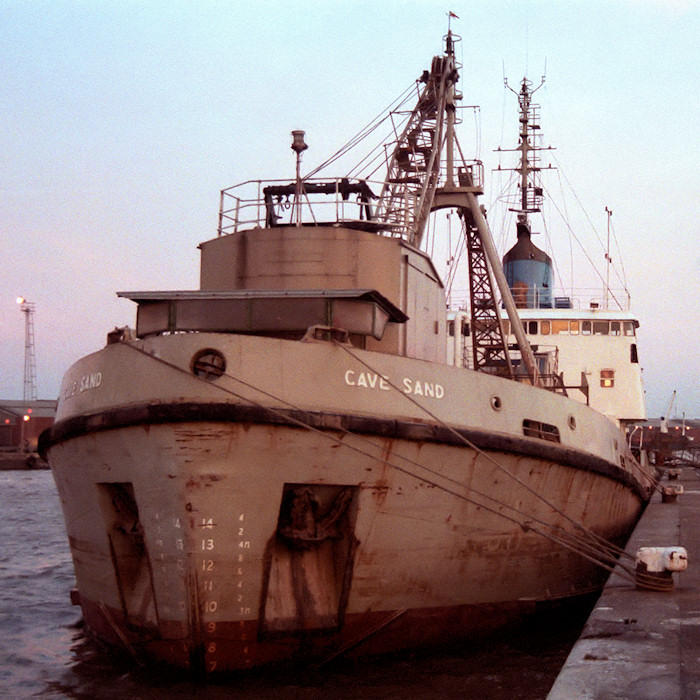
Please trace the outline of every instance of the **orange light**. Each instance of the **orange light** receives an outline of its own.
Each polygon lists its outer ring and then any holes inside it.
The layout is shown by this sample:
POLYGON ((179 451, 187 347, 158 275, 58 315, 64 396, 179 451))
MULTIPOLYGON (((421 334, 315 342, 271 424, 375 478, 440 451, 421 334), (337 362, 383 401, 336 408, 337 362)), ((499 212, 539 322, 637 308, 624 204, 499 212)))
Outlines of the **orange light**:
POLYGON ((30 416, 28 415, 24 415, 23 418, 24 421, 26 422, 30 420, 30 416))

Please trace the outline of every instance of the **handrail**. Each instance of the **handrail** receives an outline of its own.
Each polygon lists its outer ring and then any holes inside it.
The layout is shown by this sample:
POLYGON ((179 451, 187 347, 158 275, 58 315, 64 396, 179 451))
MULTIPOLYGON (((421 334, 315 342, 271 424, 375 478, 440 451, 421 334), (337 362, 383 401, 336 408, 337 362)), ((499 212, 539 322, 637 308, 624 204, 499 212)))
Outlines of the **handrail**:
MULTIPOLYGON (((396 225, 376 220, 374 214, 379 197, 374 193, 382 187, 380 182, 343 178, 328 179, 310 178, 302 181, 302 188, 300 205, 304 224, 349 223, 370 223, 378 230, 395 230, 396 225)), ((249 180, 221 191, 218 234, 222 236, 237 232, 240 228, 271 227, 291 224, 296 202, 296 185, 292 180, 249 180)))
MULTIPOLYGON (((371 228, 379 233, 394 236, 407 237, 409 233, 406 223, 409 219, 406 212, 397 211, 395 203, 390 220, 382 218, 375 213, 385 211, 380 195, 384 182, 376 180, 339 177, 335 178, 307 178, 302 180, 301 209, 304 225, 321 225, 331 223, 342 223, 371 228)), ((233 234, 244 228, 258 228, 291 225, 296 202, 296 183, 291 179, 248 180, 231 187, 221 190, 217 236, 233 234)), ((481 185, 483 178, 483 166, 479 160, 468 166, 477 186, 481 185)), ((403 206, 410 208, 411 201, 407 199, 403 206)), ((441 176, 438 187, 445 184, 441 176)))

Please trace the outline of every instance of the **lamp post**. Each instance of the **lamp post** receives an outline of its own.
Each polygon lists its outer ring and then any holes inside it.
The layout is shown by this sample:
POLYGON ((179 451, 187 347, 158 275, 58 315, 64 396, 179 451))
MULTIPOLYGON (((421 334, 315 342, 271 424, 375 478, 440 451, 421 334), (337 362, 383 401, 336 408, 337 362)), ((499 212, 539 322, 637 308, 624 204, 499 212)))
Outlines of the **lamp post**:
POLYGON ((291 147, 296 153, 296 176, 295 199, 295 222, 297 226, 301 226, 301 199, 303 192, 303 185, 300 173, 301 155, 308 147, 304 140, 305 131, 301 130, 292 130, 293 141, 291 147))
POLYGON ((35 401, 37 397, 36 392, 36 364, 34 346, 34 328, 33 315, 35 311, 35 304, 26 300, 24 297, 18 297, 16 301, 20 306, 21 312, 25 314, 25 347, 24 366, 23 397, 24 401, 35 401))

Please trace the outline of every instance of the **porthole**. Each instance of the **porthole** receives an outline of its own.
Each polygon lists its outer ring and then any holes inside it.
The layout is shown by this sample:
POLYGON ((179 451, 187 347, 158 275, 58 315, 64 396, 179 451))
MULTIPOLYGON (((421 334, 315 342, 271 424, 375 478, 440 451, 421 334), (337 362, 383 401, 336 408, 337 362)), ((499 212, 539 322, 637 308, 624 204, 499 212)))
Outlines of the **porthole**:
POLYGON ((214 381, 223 375, 226 369, 226 362, 224 356, 220 351, 213 349, 204 349, 197 352, 193 357, 191 363, 191 370, 194 375, 199 377, 208 381, 214 381))
POLYGON ((568 420, 568 425, 571 430, 575 430, 577 425, 575 417, 573 415, 569 415, 568 420))
POLYGON ((491 397, 491 406, 494 410, 498 411, 501 410, 502 406, 502 401, 500 397, 496 395, 495 395, 491 397))

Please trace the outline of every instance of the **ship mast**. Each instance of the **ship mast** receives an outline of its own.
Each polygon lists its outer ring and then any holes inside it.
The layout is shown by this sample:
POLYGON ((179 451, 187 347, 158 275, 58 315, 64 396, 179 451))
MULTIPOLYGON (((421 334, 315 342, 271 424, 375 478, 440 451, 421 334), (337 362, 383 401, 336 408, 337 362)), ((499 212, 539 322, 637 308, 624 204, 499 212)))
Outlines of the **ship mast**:
POLYGON ((537 145, 536 139, 540 129, 539 120, 539 105, 532 101, 533 94, 541 88, 545 81, 544 75, 539 85, 533 89, 532 84, 527 78, 523 78, 519 93, 509 86, 508 81, 504 79, 505 86, 517 96, 519 105, 519 120, 520 124, 519 143, 515 149, 505 149, 497 148, 497 152, 515 151, 520 153, 520 159, 517 167, 511 169, 518 173, 519 179, 518 187, 520 191, 518 206, 509 209, 518 214, 518 223, 526 225, 529 232, 530 228, 529 214, 541 212, 541 205, 544 199, 542 187, 539 180, 539 173, 544 169, 551 169, 552 165, 543 168, 540 164, 539 154, 546 150, 554 150, 551 146, 543 147, 537 145))
POLYGON ((503 257, 505 273, 519 308, 552 308, 553 266, 550 257, 532 242, 530 215, 541 211, 543 191, 540 181, 540 172, 553 166, 540 167, 540 151, 554 150, 550 147, 544 148, 538 145, 539 131, 539 106, 533 102, 532 96, 544 83, 544 76, 538 87, 533 90, 531 82, 524 78, 518 93, 505 82, 506 87, 517 96, 519 105, 519 143, 515 149, 497 149, 497 152, 512 151, 521 154, 517 167, 505 169, 514 171, 518 177, 518 194, 513 206, 508 209, 517 214, 517 242, 503 257))

